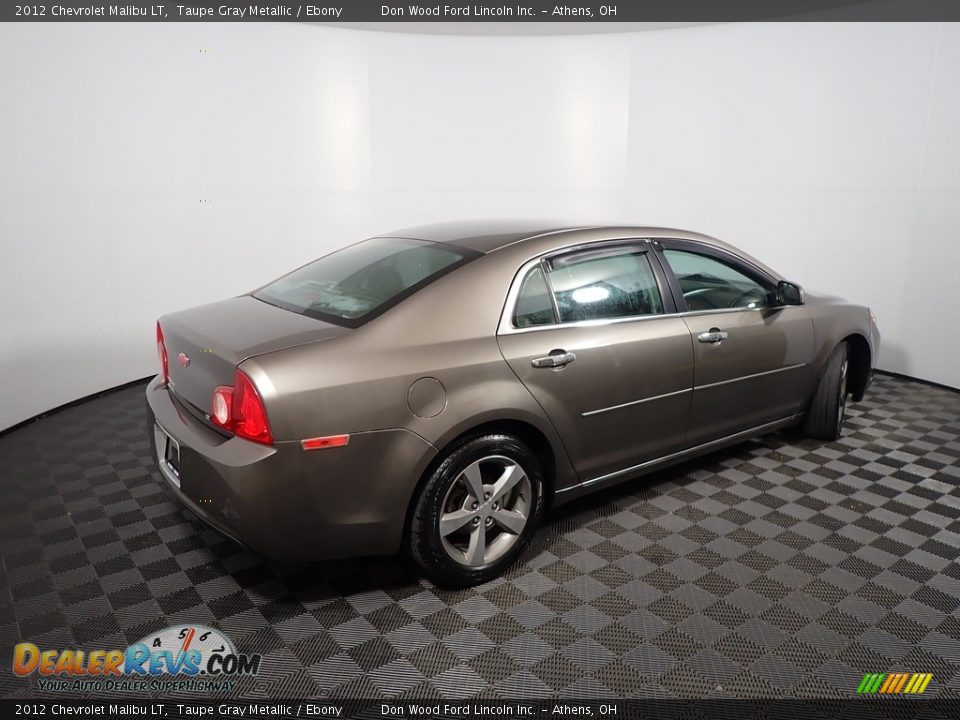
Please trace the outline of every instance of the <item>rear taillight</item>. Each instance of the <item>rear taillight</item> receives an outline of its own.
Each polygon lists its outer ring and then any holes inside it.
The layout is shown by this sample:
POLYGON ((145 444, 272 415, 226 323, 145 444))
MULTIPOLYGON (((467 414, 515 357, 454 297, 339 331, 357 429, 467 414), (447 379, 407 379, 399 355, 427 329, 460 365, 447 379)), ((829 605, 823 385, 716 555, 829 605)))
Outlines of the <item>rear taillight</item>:
POLYGON ((164 336, 159 322, 156 323, 156 332, 157 350, 161 366, 164 383, 169 383, 170 378, 169 371, 169 365, 167 352, 165 346, 164 336))
POLYGON ((249 377, 242 371, 237 368, 234 386, 219 386, 215 389, 212 400, 211 420, 217 425, 243 438, 266 444, 273 444, 273 439, 263 401, 249 377))
POLYGON ((248 439, 267 444, 273 444, 272 435, 263 402, 252 382, 243 371, 237 370, 233 396, 232 411, 234 423, 234 431, 239 435, 248 439))

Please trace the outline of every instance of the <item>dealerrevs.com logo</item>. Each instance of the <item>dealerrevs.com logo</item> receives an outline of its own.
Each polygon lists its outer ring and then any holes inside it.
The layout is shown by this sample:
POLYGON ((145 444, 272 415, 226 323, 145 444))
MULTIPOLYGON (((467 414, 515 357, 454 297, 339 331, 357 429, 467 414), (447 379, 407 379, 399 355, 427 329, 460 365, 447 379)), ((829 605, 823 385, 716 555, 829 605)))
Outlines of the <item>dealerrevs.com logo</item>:
POLYGON ((95 691, 152 692, 192 691, 204 693, 233 690, 236 677, 258 674, 262 656, 238 653, 232 641, 216 629, 200 625, 181 625, 168 627, 157 633, 148 635, 125 649, 115 649, 86 651, 78 649, 42 649, 28 641, 14 647, 13 670, 16 675, 24 677, 36 674, 37 690, 87 692, 95 691))

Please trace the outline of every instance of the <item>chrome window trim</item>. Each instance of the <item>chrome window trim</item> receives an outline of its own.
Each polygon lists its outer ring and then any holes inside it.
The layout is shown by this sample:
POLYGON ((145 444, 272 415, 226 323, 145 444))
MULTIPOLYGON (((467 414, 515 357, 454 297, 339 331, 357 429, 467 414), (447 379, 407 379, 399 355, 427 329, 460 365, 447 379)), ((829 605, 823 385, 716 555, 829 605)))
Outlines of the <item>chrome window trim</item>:
POLYGON ((719 314, 725 314, 739 312, 779 311, 787 306, 762 306, 758 307, 724 308, 704 310, 689 311, 678 313, 685 317, 692 317, 719 314))
MULTIPOLYGON (((505 311, 502 315, 497 335, 516 334, 566 328, 585 328, 632 322, 638 322, 655 320, 667 318, 681 318, 708 315, 782 310, 782 307, 735 308, 666 313, 625 317, 575 321, 566 323, 552 323, 527 327, 517 327, 512 324, 512 311, 515 304, 517 292, 508 297, 505 311)), ((521 277, 526 277, 526 270, 521 277)))
POLYGON ((681 317, 681 313, 664 313, 662 314, 637 316, 633 317, 610 318, 576 321, 565 323, 554 323, 522 328, 514 327, 509 322, 506 330, 499 330, 497 335, 516 334, 540 331, 573 328, 585 328, 632 322, 637 322, 681 317))

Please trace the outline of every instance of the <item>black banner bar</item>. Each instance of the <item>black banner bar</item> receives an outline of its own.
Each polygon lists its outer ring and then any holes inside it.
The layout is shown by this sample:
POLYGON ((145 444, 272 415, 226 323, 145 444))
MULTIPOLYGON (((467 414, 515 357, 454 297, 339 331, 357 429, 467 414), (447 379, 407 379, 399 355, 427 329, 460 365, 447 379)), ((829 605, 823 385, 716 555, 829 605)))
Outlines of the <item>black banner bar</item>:
POLYGON ((267 718, 303 718, 310 720, 333 718, 356 720, 406 719, 495 720, 537 718, 545 720, 580 720, 587 718, 610 720, 700 720, 748 720, 754 718, 768 718, 772 720, 909 720, 956 720, 960 715, 960 699, 925 700, 918 697, 892 696, 886 699, 730 700, 713 699, 587 700, 559 699, 545 700, 501 699, 496 700, 404 699, 381 700, 265 699, 247 701, 131 698, 110 700, 0 700, 0 718, 92 718, 144 720, 166 718, 245 718, 252 720, 267 718))
POLYGON ((60 0, 56 2, 6 2, 0 3, 0 21, 8 22, 454 22, 704 22, 780 20, 797 21, 960 21, 960 3, 955 0, 644 0, 608 1, 577 0, 561 3, 532 0, 495 1, 399 2, 395 0, 288 1, 270 2, 179 0, 175 2, 152 2, 113 3, 100 0, 60 0))

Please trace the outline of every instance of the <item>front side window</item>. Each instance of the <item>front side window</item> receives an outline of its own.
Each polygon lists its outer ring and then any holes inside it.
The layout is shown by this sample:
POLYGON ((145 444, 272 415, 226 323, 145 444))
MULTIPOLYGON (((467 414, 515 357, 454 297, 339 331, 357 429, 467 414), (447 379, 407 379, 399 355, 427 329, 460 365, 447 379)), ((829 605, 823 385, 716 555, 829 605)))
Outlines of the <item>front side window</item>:
POLYGON ((467 250, 445 244, 402 238, 374 238, 348 247, 325 256, 285 276, 253 293, 254 298, 295 312, 338 324, 354 327, 382 312, 432 281, 476 256, 467 250))
POLYGON ((690 311, 738 308, 758 308, 772 305, 771 290, 753 278, 729 264, 713 257, 683 250, 667 249, 663 254, 678 280, 683 296, 690 311))

